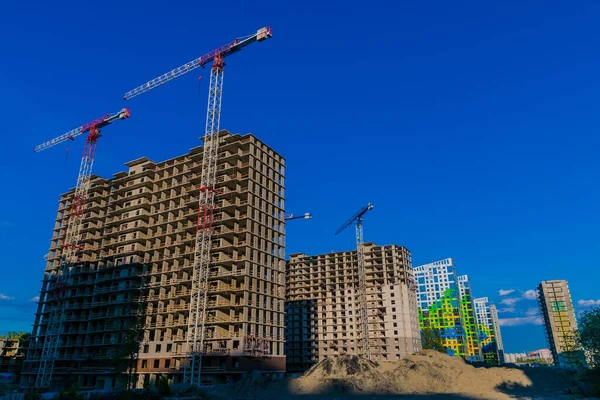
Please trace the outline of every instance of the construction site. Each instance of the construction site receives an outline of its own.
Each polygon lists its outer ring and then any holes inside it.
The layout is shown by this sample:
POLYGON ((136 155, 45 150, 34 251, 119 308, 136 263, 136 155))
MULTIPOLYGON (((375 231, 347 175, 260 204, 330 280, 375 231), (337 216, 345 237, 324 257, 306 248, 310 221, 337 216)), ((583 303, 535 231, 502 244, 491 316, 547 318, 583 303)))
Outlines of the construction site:
POLYGON ((61 193, 42 281, 31 337, 20 375, 20 387, 39 392, 57 392, 69 387, 100 392, 168 387, 206 398, 288 398, 296 396, 442 394, 456 394, 486 398, 506 398, 527 392, 540 379, 553 393, 575 384, 553 372, 532 377, 521 369, 476 367, 466 363, 462 356, 475 363, 484 361, 468 276, 455 281, 415 275, 410 250, 397 244, 379 245, 363 239, 363 221, 374 204, 367 203, 335 232, 335 236, 354 226, 356 246, 348 250, 312 255, 301 252, 285 256, 286 221, 311 217, 286 214, 286 160, 255 133, 239 134, 220 128, 225 59, 252 44, 272 38, 271 28, 267 26, 218 48, 125 93, 128 102, 200 67, 211 65, 206 122, 200 143, 190 143, 188 152, 160 162, 143 156, 124 163, 124 170, 105 178, 92 173, 101 132, 132 117, 128 107, 93 120, 34 148, 39 153, 86 134, 76 186, 61 193), (454 357, 422 348, 421 325, 437 329, 440 324, 448 342, 454 341, 454 357), (468 320, 463 333, 461 314, 468 320))
MULTIPOLYGON (((121 331, 138 315, 143 317, 144 333, 137 368, 140 385, 159 374, 165 374, 176 383, 182 379, 189 316, 198 214, 198 188, 200 184, 202 160, 202 146, 179 157, 161 162, 139 159, 127 163, 128 170, 117 174, 111 179, 92 177, 86 211, 82 221, 81 249, 70 273, 71 281, 65 291, 66 300, 60 345, 54 366, 54 379, 60 379, 62 374, 79 373, 78 384, 83 387, 111 387, 114 377, 109 361, 115 357, 121 331), (111 377, 105 383, 102 375, 111 377)), ((202 376, 210 383, 226 372, 234 373, 249 369, 285 370, 283 351, 283 323, 284 283, 283 240, 284 159, 252 135, 234 135, 221 130, 215 205, 211 243, 211 266, 208 272, 209 292, 206 307, 206 359, 202 368, 215 374, 202 376)), ((46 334, 49 316, 48 306, 57 287, 53 272, 61 262, 68 223, 65 211, 72 207, 75 193, 71 191, 61 196, 47 269, 35 324, 35 335, 42 338, 46 334)), ((39 341, 31 350, 23 372, 31 383, 38 372, 44 342, 39 341)))
POLYGON ((246 371, 259 370, 281 373, 285 371, 284 340, 285 263, 284 258, 285 228, 285 159, 253 135, 232 134, 220 129, 224 58, 251 44, 271 37, 270 27, 264 27, 253 34, 233 41, 125 94, 124 99, 128 100, 212 61, 205 133, 199 146, 178 157, 158 162, 143 157, 126 163, 127 169, 107 179, 94 175, 92 169, 101 128, 130 117, 129 109, 106 115, 36 147, 35 151, 43 151, 87 132, 77 186, 61 195, 31 340, 21 379, 24 386, 53 389, 75 384, 81 388, 108 389, 124 386, 122 375, 128 373, 127 388, 154 384, 160 376, 171 384, 184 383, 197 386, 222 382, 246 371))

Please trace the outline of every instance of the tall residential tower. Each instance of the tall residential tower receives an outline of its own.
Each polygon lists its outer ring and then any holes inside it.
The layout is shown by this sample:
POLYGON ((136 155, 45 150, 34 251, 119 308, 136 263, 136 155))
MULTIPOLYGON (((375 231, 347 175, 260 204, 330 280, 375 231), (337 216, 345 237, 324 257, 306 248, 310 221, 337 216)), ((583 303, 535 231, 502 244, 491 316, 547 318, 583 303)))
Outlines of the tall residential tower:
MULTIPOLYGON (((29 351, 23 370, 23 383, 31 384, 35 380, 48 321, 49 301, 54 294, 64 293, 66 309, 53 376, 54 384, 72 380, 80 387, 109 388, 115 386, 124 370, 115 364, 115 359, 122 357, 123 341, 130 330, 140 324, 142 332, 140 352, 135 370, 138 387, 163 375, 171 382, 181 382, 185 359, 194 247, 198 217, 198 192, 203 154, 202 147, 197 147, 182 155, 159 163, 143 157, 127 163, 127 171, 115 174, 110 180, 94 176, 83 224, 84 240, 66 287, 56 287, 56 271, 60 262, 68 216, 73 203, 73 190, 61 195, 29 351)), ((206 320, 206 356, 203 361, 203 383, 223 382, 227 376, 255 369, 285 372, 284 339, 284 283, 285 275, 284 248, 284 159, 252 134, 240 135, 221 130, 217 178, 217 206, 214 213, 212 253, 212 263, 209 273, 209 295, 206 320)))
POLYGON ((547 338, 554 360, 555 365, 564 368, 574 368, 585 364, 585 357, 584 353, 575 340, 577 325, 574 309, 567 281, 565 280, 551 280, 541 282, 537 287, 540 307, 546 330, 547 338))
POLYGON ((458 279, 462 315, 467 346, 466 351, 467 360, 474 362, 483 361, 479 341, 478 327, 474 307, 471 283, 467 275, 460 275, 458 279))
POLYGON ((483 297, 474 299, 475 310, 480 338, 481 349, 484 361, 491 364, 499 364, 501 361, 498 346, 498 342, 497 333, 500 329, 497 320, 495 321, 492 310, 496 306, 491 305, 487 297, 483 297))
POLYGON ((439 332, 442 342, 447 354, 454 356, 468 357, 468 347, 462 312, 460 293, 455 265, 452 258, 445 259, 413 268, 417 282, 417 302, 419 309, 419 319, 421 329, 425 335, 430 331, 439 332))
MULTIPOLYGON (((358 265, 357 252, 355 250, 309 256, 302 253, 290 255, 286 273, 286 353, 289 371, 303 371, 326 357, 343 354, 358 354, 358 265)), ((411 254, 405 247, 393 245, 379 246, 373 243, 364 243, 370 347, 372 361, 394 361, 421 350, 414 278, 411 266, 411 254)))

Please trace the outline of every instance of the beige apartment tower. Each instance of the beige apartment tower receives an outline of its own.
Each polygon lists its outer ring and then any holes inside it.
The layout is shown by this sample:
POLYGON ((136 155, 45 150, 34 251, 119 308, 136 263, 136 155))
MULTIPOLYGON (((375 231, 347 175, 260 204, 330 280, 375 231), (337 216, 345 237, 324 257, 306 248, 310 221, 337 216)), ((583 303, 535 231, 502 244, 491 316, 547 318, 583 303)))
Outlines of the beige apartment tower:
POLYGON ((547 338, 553 357, 555 365, 562 368, 572 368, 579 367, 585 364, 585 358, 584 353, 575 340, 577 326, 577 322, 567 280, 550 280, 541 282, 538 286, 538 294, 540 307, 546 330, 547 338))
MULTIPOLYGON (((135 380, 138 387, 165 375, 173 383, 181 382, 185 359, 186 337, 198 209, 198 197, 203 153, 201 146, 192 149, 186 154, 161 162, 143 158, 126 163, 128 169, 109 179, 94 177, 85 211, 83 247, 66 288, 57 288, 54 283, 73 195, 73 190, 61 196, 30 347, 23 373, 23 383, 34 383, 41 354, 49 310, 46 303, 57 289, 66 291, 67 305, 53 377, 54 384, 77 383, 79 387, 106 388, 117 386, 124 370, 114 359, 122 357, 124 335, 136 322, 144 328, 135 370, 135 380)), ((284 339, 284 285, 285 273, 284 250, 284 159, 252 134, 242 135, 221 131, 217 181, 217 207, 214 213, 212 259, 209 275, 210 292, 206 324, 206 355, 203 361, 202 383, 218 383, 249 370, 285 372, 284 339)))
MULTIPOLYGON (((286 272, 286 351, 288 371, 302 372, 324 358, 342 354, 358 354, 358 263, 356 250, 310 256, 302 253, 290 255, 286 272)), ((379 246, 373 243, 364 243, 371 359, 375 361, 394 361, 420 350, 421 346, 416 299, 416 289, 412 269, 410 252, 404 247, 395 245, 379 246)))

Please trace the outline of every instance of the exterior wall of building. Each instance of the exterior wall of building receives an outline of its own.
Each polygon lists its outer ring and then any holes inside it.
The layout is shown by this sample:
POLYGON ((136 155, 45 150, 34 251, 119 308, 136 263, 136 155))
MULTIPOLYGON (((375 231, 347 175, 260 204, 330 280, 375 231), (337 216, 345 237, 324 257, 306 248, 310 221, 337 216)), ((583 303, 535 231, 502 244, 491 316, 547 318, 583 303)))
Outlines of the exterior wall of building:
POLYGON ((505 363, 515 363, 519 362, 519 360, 528 358, 526 353, 506 353, 505 356, 505 363))
POLYGON ((503 343, 498 314, 497 308, 494 304, 490 304, 490 310, 494 332, 496 340, 498 355, 499 363, 502 364, 504 363, 504 350, 503 343))
POLYGON ((466 340, 466 357, 468 361, 475 362, 479 362, 483 361, 482 355, 479 342, 479 335, 474 308, 471 283, 467 275, 458 276, 458 282, 461 301, 461 307, 466 340))
MULTIPOLYGON (((202 147, 196 147, 186 154, 158 163, 144 157, 127 163, 128 171, 115 174, 112 180, 94 177, 83 223, 83 247, 66 290, 67 310, 54 377, 58 383, 75 371, 80 375, 79 387, 106 387, 114 384, 115 371, 110 361, 119 349, 117 344, 127 325, 141 318, 144 327, 142 346, 137 367, 138 385, 162 375, 175 382, 181 381, 185 359, 189 307, 202 159, 202 147), (130 315, 131 304, 136 304, 140 315, 130 315)), ((213 261, 209 273, 210 294, 206 319, 206 355, 203 366, 206 383, 224 380, 227 375, 254 369, 284 371, 284 280, 285 276, 284 247, 284 159, 253 135, 234 135, 222 130, 217 177, 217 206, 214 213, 212 253, 213 261)), ((58 289, 54 283, 73 197, 72 190, 61 197, 30 349, 26 363, 26 382, 33 382, 39 364, 51 301, 58 289)))
POLYGON ((483 358, 485 362, 496 365, 500 363, 500 358, 498 348, 498 344, 496 336, 496 328, 497 328, 494 322, 488 297, 474 299, 475 310, 480 337, 480 341, 483 358))
POLYGON ((12 374, 16 377, 20 372, 23 359, 22 349, 19 348, 19 337, 0 336, 0 373, 7 374, 12 374))
POLYGON ((317 300, 313 299, 309 300, 304 300, 286 301, 285 306, 285 335, 286 339, 285 350, 287 364, 286 368, 287 372, 302 372, 307 370, 318 362, 318 353, 319 347, 318 342, 317 315, 317 300))
POLYGON ((577 323, 573 305, 567 281, 563 280, 551 280, 542 282, 538 286, 538 294, 540 307, 546 331, 548 343, 554 359, 554 364, 562 368, 573 368, 585 365, 585 356, 583 350, 578 346, 574 340, 577 323))
MULTIPOLYGON (((310 256, 302 253, 291 255, 287 268, 286 291, 286 328, 287 334, 286 353, 290 370, 300 371, 329 356, 358 353, 358 264, 356 250, 310 256), (309 343, 303 343, 308 338, 309 343)), ((382 361, 399 359, 420 350, 421 346, 418 324, 414 277, 412 272, 410 251, 399 245, 379 246, 372 243, 365 243, 365 263, 367 279, 367 294, 371 353, 372 359, 382 361)))
POLYGON ((413 268, 417 282, 417 302, 419 309, 420 330, 438 330, 447 354, 454 356, 468 357, 468 346, 462 314, 462 309, 460 292, 456 270, 453 260, 449 258, 413 268))
POLYGON ((554 362, 553 361, 553 359, 552 352, 548 349, 539 349, 528 353, 528 357, 533 358, 538 358, 546 361, 550 363, 554 362))

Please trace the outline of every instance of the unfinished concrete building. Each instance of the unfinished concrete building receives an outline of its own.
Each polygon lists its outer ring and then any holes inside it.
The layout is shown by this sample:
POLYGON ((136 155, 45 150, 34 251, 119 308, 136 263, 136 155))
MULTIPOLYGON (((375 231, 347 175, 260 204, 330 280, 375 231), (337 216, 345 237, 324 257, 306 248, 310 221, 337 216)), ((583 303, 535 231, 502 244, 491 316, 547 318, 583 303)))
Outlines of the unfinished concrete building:
MULTIPOLYGON (((341 354, 358 354, 358 269, 357 250, 310 256, 302 253, 290 255, 286 271, 286 351, 288 371, 303 371, 324 358, 341 354)), ((410 252, 404 247, 395 245, 379 246, 373 243, 364 243, 371 358, 376 361, 394 361, 420 350, 421 346, 416 297, 416 289, 412 269, 410 252)))
MULTIPOLYGON (((68 300, 53 377, 53 382, 74 381, 81 387, 104 388, 119 385, 119 377, 122 372, 113 361, 122 347, 123 333, 131 329, 133 321, 140 321, 144 330, 135 372, 138 387, 164 374, 171 382, 180 383, 184 368, 192 270, 198 210, 198 190, 201 174, 202 146, 180 156, 158 163, 144 157, 127 163, 128 171, 115 174, 112 179, 94 177, 83 224, 84 246, 66 289, 68 300)), ((218 165, 217 188, 222 194, 217 195, 209 284, 210 288, 206 325, 206 355, 203 362, 203 383, 222 382, 229 376, 254 369, 285 372, 284 339, 284 234, 284 159, 253 135, 237 135, 222 131, 218 165)), ((60 263, 62 245, 73 194, 72 190, 61 197, 35 321, 32 341, 24 369, 24 383, 33 383, 39 364, 49 310, 46 305, 56 289, 54 275, 60 263)))

